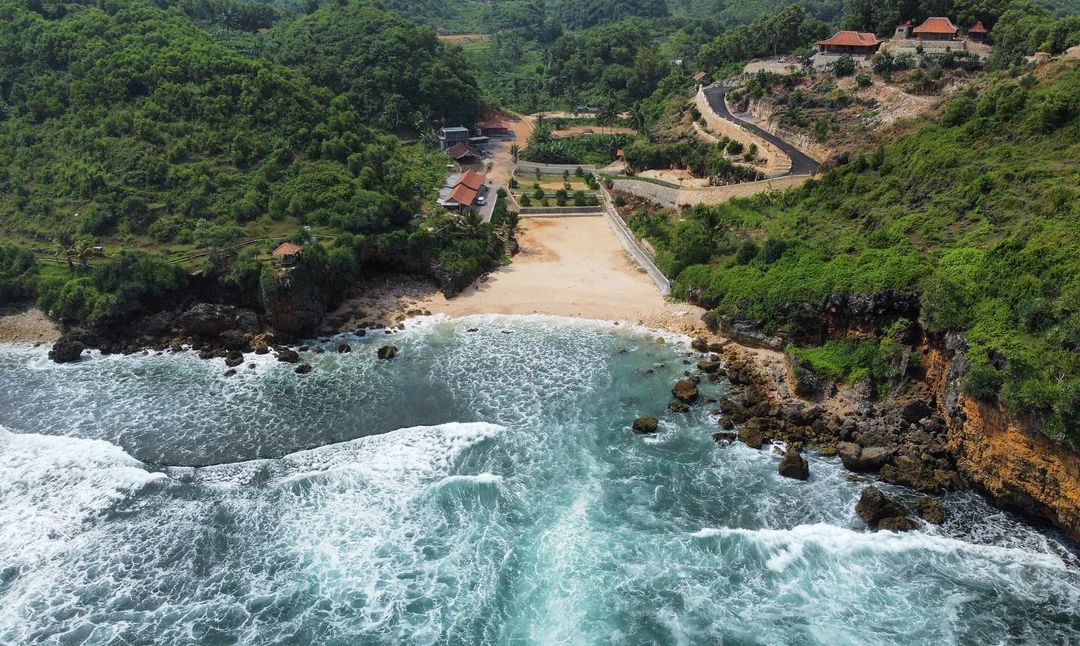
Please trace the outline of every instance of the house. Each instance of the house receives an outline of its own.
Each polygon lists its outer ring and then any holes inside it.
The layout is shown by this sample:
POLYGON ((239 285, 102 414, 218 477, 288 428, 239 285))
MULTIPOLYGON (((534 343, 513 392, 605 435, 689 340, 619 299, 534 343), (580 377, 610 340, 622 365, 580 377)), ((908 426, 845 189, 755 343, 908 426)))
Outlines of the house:
POLYGON ((484 200, 477 200, 487 193, 486 179, 483 174, 471 169, 459 175, 453 175, 448 178, 447 184, 440 192, 437 204, 452 210, 459 210, 481 205, 484 200))
POLYGON ((968 30, 967 34, 969 39, 976 42, 983 43, 987 43, 989 34, 988 30, 981 21, 977 21, 975 25, 968 30))
POLYGON ((278 246, 271 254, 273 258, 283 266, 286 267, 294 265, 301 250, 301 246, 292 242, 287 242, 278 246))
POLYGON ((462 165, 466 165, 478 163, 481 159, 481 155, 476 150, 464 143, 457 143, 444 150, 446 154, 462 165))
POLYGON ((827 54, 867 57, 873 56, 878 50, 881 44, 876 35, 872 33, 868 33, 852 31, 839 31, 830 38, 816 43, 819 52, 827 54))
POLYGON ((950 41, 956 39, 960 30, 948 17, 929 17, 922 24, 912 30, 912 34, 920 41, 950 41))
POLYGON ((457 126, 459 127, 445 127, 440 129, 438 135, 440 146, 444 151, 457 144, 465 144, 468 140, 471 134, 468 128, 457 126))
POLYGON ((700 71, 693 75, 692 80, 696 83, 702 85, 710 85, 714 82, 710 75, 703 71, 700 71))
POLYGON ((495 117, 485 121, 480 124, 480 128, 483 135, 491 137, 494 136, 507 136, 512 134, 512 124, 508 121, 499 117, 495 117))

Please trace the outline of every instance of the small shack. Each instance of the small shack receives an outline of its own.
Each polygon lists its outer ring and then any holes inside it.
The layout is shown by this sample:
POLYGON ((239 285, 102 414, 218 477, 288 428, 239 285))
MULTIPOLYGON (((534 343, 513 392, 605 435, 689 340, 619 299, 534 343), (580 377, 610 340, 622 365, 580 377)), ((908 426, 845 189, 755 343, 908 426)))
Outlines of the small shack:
POLYGON ((291 242, 287 242, 278 246, 271 254, 275 261, 284 267, 288 267, 293 266, 296 262, 301 249, 300 245, 291 242))
POLYGON ((481 155, 473 148, 463 143, 458 143, 445 150, 447 155, 462 165, 469 165, 478 163, 481 159, 481 155))
POLYGON ((703 71, 698 71, 692 78, 695 83, 705 86, 711 85, 713 81, 712 77, 707 73, 703 71))
POLYGON ((988 30, 981 21, 977 21, 967 32, 968 38, 975 42, 984 43, 988 42, 989 34, 988 30))

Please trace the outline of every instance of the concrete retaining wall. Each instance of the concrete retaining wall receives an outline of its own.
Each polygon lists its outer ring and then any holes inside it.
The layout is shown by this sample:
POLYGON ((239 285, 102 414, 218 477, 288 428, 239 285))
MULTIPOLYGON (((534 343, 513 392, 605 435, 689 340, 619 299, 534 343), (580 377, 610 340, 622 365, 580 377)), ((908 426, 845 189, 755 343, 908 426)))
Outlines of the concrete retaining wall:
POLYGON ((671 283, 655 264, 652 255, 645 251, 635 235, 629 228, 611 204, 611 197, 606 188, 601 186, 607 198, 603 215, 624 248, 644 270, 657 286, 662 295, 667 296, 671 293, 671 283))
POLYGON ((550 217, 569 216, 600 215, 604 210, 604 206, 596 206, 572 207, 524 207, 519 210, 520 217, 550 217))
POLYGON ((516 165, 517 172, 523 174, 534 173, 538 168, 541 173, 561 175, 565 170, 573 176, 577 168, 581 168, 584 172, 597 172, 597 166, 586 164, 571 164, 567 165, 551 164, 544 164, 520 161, 516 165))
POLYGON ((630 178, 616 178, 614 189, 640 198, 646 199, 665 207, 676 208, 701 204, 706 205, 720 204, 734 198, 749 197, 766 191, 781 190, 800 185, 809 179, 807 175, 786 177, 714 187, 674 189, 630 178))

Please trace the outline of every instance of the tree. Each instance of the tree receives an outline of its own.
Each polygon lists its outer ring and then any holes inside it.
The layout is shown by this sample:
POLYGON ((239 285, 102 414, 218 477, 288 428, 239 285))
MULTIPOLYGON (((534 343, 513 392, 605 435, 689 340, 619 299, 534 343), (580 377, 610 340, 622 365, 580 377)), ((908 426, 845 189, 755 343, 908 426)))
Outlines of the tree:
POLYGON ((854 60, 850 55, 844 54, 837 59, 833 64, 833 68, 834 74, 838 77, 844 77, 853 75, 856 70, 856 65, 854 60))

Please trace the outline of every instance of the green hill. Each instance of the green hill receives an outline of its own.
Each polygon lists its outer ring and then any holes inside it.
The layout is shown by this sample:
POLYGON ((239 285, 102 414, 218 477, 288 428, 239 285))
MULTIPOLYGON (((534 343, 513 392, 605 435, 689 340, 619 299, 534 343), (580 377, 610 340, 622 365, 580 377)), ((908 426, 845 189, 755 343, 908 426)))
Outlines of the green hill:
MULTIPOLYGON (((38 247, 38 262, 26 266, 24 253, 9 249, 0 254, 0 293, 38 292, 50 313, 69 320, 101 320, 133 313, 145 299, 182 287, 181 270, 202 272, 249 301, 257 297, 260 267, 254 256, 282 239, 315 234, 331 247, 334 277, 346 285, 360 263, 394 257, 436 255, 466 274, 491 264, 484 227, 439 242, 412 216, 445 177, 445 156, 419 145, 407 145, 371 126, 386 125, 393 110, 430 116, 476 113, 476 92, 427 29, 365 4, 330 7, 283 27, 281 57, 297 69, 245 56, 222 44, 178 10, 163 10, 139 0, 113 0, 102 6, 58 5, 29 10, 23 2, 0 1, 0 158, 0 225, 8 240, 38 247), (359 39, 386 52, 384 57, 333 59, 334 50, 309 48, 310 37, 335 19, 347 27, 365 26, 359 39), (438 92, 412 94, 412 85, 446 77, 454 78, 438 92), (336 92, 311 81, 306 71, 329 83, 335 75, 343 79, 336 92)), ((323 262, 316 272, 332 270, 323 262)))
MULTIPOLYGON (((717 316, 746 321, 772 331, 794 328, 802 316, 816 317, 835 294, 915 293, 921 301, 920 321, 932 336, 957 331, 967 340, 972 367, 964 387, 969 394, 990 401, 1000 399, 1009 411, 1041 421, 1047 433, 1080 444, 1080 124, 1080 66, 1062 63, 1050 79, 1030 73, 1017 79, 1005 74, 979 91, 971 90, 954 99, 938 121, 879 150, 864 154, 799 189, 735 201, 716 208, 693 208, 672 221, 662 214, 639 213, 630 224, 657 247, 660 266, 675 279, 676 293, 714 308, 717 316)), ((880 375, 885 348, 843 343, 806 354, 828 375, 840 378, 880 375)))

